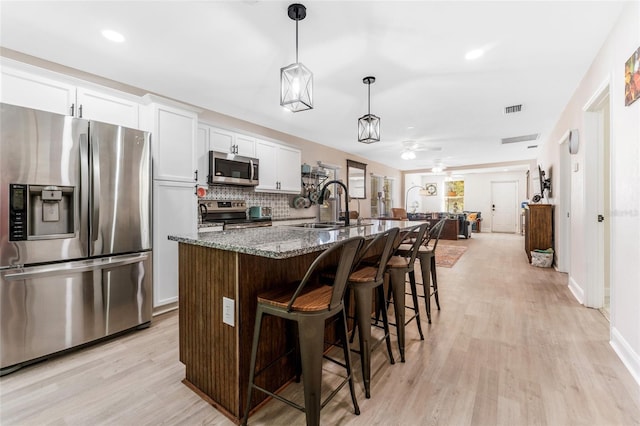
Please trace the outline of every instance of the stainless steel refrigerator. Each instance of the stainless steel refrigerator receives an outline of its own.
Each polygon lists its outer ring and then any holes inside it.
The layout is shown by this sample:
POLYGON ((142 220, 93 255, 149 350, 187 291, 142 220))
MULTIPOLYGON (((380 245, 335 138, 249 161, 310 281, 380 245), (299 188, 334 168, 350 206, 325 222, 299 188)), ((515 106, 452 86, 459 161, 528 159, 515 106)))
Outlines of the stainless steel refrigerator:
POLYGON ((0 375, 13 371, 26 363, 132 328, 148 326, 151 320, 152 304, 151 159, 149 134, 142 131, 0 103, 0 375))

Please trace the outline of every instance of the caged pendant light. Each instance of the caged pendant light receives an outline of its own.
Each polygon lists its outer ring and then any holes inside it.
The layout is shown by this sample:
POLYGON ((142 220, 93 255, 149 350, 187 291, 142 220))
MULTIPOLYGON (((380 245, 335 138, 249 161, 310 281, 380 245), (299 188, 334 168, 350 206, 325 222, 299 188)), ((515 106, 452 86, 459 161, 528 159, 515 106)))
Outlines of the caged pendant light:
POLYGON ((313 74, 308 68, 298 61, 298 22, 306 17, 306 7, 301 4, 291 4, 288 8, 288 16, 296 22, 296 62, 280 69, 280 105, 294 112, 303 111, 313 108, 313 74))
POLYGON ((368 114, 365 115, 358 119, 358 141, 364 143, 368 144, 380 141, 380 118, 370 113, 370 90, 371 84, 375 82, 375 77, 371 76, 363 78, 363 83, 368 86, 368 114))

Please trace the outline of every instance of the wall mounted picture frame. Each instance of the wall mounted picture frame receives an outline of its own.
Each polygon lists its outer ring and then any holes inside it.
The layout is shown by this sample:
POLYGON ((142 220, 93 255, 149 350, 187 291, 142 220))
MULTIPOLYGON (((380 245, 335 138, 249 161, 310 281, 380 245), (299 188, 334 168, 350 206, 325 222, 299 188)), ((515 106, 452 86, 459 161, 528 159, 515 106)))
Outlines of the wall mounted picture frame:
POLYGON ((425 191, 427 196, 436 196, 437 194, 437 184, 435 183, 427 183, 425 186, 425 191))
POLYGON ((628 106, 635 102, 640 96, 640 46, 625 63, 625 106, 628 106))

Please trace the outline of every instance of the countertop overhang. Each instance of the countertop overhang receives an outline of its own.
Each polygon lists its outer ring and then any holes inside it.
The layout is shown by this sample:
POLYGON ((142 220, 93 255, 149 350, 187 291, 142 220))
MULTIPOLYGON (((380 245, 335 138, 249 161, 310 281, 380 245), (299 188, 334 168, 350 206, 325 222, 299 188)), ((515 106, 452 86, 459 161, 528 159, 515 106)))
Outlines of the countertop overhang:
POLYGON ((296 228, 285 226, 240 229, 215 232, 178 235, 169 235, 167 239, 182 243, 277 259, 283 259, 315 252, 327 249, 337 242, 356 236, 362 236, 369 239, 394 227, 405 228, 421 224, 422 222, 383 220, 368 220, 369 226, 354 226, 331 230, 296 228))

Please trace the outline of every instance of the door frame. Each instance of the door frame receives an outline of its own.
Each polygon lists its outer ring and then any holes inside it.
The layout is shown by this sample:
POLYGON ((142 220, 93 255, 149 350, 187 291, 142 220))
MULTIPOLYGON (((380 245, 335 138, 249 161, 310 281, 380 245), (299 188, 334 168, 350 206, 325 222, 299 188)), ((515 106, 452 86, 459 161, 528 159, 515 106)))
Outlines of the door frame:
MULTIPOLYGON (((586 283, 584 303, 586 307, 601 308, 604 304, 604 269, 605 256, 609 256, 610 263, 610 253, 604 253, 605 226, 610 228, 611 217, 608 213, 611 207, 604 205, 605 190, 610 192, 610 188, 604 188, 604 165, 603 158, 605 138, 604 119, 604 108, 608 104, 610 116, 611 109, 610 76, 607 77, 582 108, 584 120, 585 156, 584 196, 585 216, 584 227, 586 246, 586 283), (604 222, 599 223, 597 219, 599 214, 606 216, 604 222), (589 189, 595 187, 595 191, 589 189)), ((614 126, 609 126, 609 141, 613 140, 611 130, 614 126)))
MULTIPOLYGON (((571 201, 572 188, 571 175, 574 170, 572 167, 572 158, 568 148, 568 142, 570 130, 567 130, 558 142, 560 151, 560 192, 559 204, 557 212, 559 217, 557 229, 559 238, 557 238, 557 270, 561 272, 566 272, 571 277, 571 220, 573 216, 571 201)), ((576 167, 580 164, 576 162, 576 167)))

